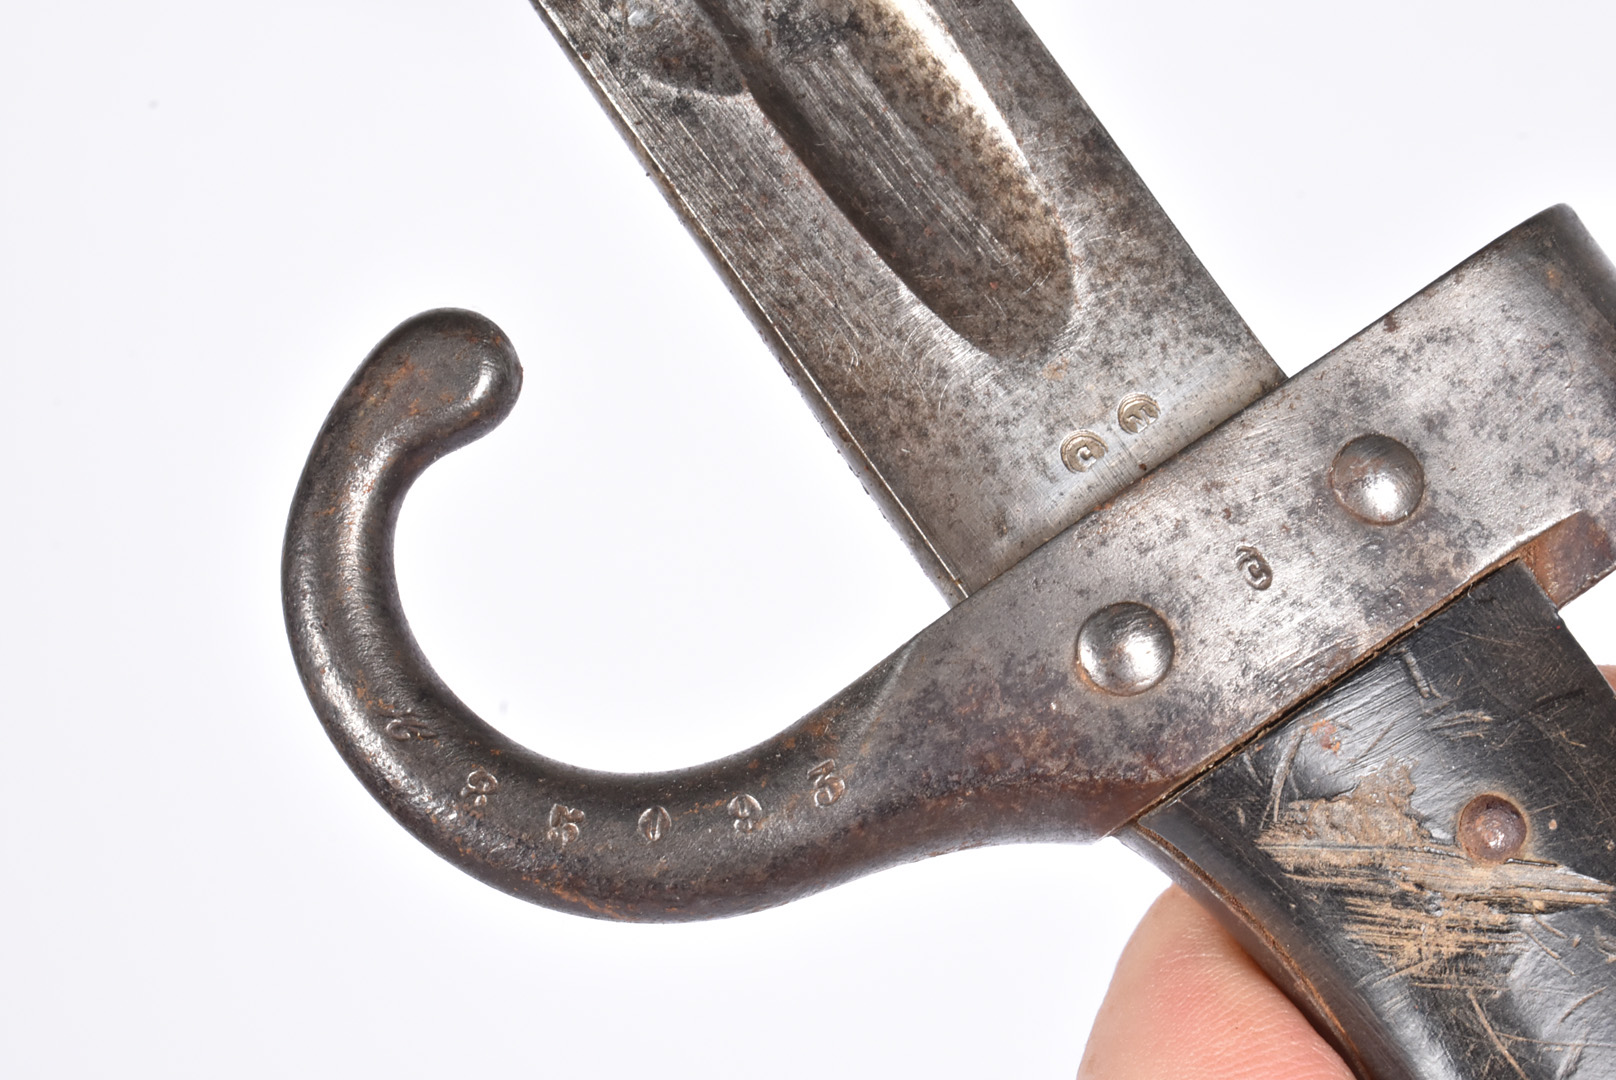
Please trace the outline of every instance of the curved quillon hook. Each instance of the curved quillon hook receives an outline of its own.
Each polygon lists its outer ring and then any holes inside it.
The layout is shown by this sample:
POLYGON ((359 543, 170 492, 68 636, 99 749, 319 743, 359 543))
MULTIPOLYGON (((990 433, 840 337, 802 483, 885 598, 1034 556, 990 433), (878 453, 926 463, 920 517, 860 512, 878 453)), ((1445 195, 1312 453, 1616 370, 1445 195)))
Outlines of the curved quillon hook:
MULTIPOLYGON (((432 461, 491 430, 509 413, 521 386, 521 370, 510 343, 494 324, 468 311, 439 310, 409 319, 379 344, 345 388, 314 445, 290 513, 283 565, 285 615, 299 671, 321 720, 350 767, 389 811, 429 847, 485 882, 535 902, 600 917, 669 920, 729 915, 780 903, 885 865, 985 842, 1094 835, 1074 818, 1077 793, 1028 755, 1011 761, 1017 730, 997 723, 971 695, 937 681, 972 669, 960 659, 982 654, 983 634, 946 617, 799 723, 749 751, 695 769, 629 776, 571 767, 527 750, 484 723, 437 677, 409 630, 398 595, 393 558, 393 532, 406 490, 432 461)), ((998 694, 998 680, 978 671, 978 683, 998 694)))

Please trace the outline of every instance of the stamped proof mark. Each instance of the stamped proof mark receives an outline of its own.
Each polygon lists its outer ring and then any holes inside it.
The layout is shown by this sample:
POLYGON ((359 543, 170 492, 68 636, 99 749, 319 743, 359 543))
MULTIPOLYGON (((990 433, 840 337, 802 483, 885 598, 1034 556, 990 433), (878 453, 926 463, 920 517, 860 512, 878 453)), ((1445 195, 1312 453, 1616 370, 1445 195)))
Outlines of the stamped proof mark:
POLYGON ((1138 434, 1157 420, 1161 412, 1160 405, 1150 396, 1143 394, 1133 394, 1123 399, 1117 409, 1117 421, 1122 430, 1130 435, 1138 434))
POLYGON ((494 774, 480 767, 471 772, 460 792, 461 798, 470 798, 472 807, 477 810, 485 808, 488 804, 490 795, 498 791, 499 783, 494 774))
POLYGON ((745 834, 754 831, 760 823, 763 813, 761 805, 757 799, 749 794, 743 793, 733 797, 728 804, 728 810, 733 819, 733 826, 737 832, 745 834))
POLYGON ((644 810, 638 818, 638 832, 646 842, 654 844, 660 841, 671 828, 672 822, 670 813, 665 807, 658 805, 644 810))
POLYGON ((807 774, 812 786, 812 794, 814 805, 821 808, 828 807, 840 799, 846 790, 845 780, 838 774, 838 765, 835 759, 826 759, 813 767, 807 774))
POLYGON ((581 833, 580 825, 586 818, 584 811, 568 807, 559 803, 554 803, 549 813, 546 840, 555 845, 557 852, 561 852, 571 843, 577 840, 581 833))
POLYGON ((1061 445, 1060 454, 1063 463, 1073 473, 1088 472, 1107 452, 1106 443, 1096 432, 1081 430, 1068 435, 1061 445))
POLYGON ((396 741, 428 740, 436 738, 436 733, 423 721, 410 714, 389 719, 384 727, 385 734, 396 741))
POLYGON ((1248 585, 1258 591, 1266 590, 1273 584, 1273 572, 1270 564, 1256 547, 1248 545, 1242 545, 1236 549, 1236 566, 1248 585))

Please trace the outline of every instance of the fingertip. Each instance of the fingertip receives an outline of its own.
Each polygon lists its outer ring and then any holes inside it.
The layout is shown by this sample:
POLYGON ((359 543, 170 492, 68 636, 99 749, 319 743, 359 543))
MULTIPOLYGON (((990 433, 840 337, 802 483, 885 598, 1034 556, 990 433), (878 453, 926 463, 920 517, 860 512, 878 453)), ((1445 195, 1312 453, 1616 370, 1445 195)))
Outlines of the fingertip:
POLYGON ((1352 1080, 1348 1067, 1218 923, 1185 893, 1175 887, 1163 894, 1149 910, 1124 951, 1093 1030, 1078 1074, 1080 1080, 1141 1080, 1171 1077, 1177 1080, 1352 1080))

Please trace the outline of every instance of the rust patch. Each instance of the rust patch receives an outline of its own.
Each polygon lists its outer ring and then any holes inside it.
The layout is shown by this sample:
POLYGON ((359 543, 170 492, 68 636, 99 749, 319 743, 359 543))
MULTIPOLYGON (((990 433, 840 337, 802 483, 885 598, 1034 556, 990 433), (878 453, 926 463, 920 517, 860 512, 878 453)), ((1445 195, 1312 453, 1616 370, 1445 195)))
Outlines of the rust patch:
POLYGON ((1337 725, 1332 721, 1326 718, 1321 718, 1313 723, 1309 729, 1320 748, 1335 754, 1340 754, 1342 745, 1337 725))
POLYGON ((1329 888, 1342 897, 1348 914, 1344 931, 1379 954, 1394 970, 1418 986, 1451 987, 1457 981, 1488 988, 1497 977, 1488 959, 1500 953, 1512 953, 1528 947, 1526 924, 1533 918, 1568 909, 1608 903, 1615 887, 1556 863, 1519 858, 1491 865, 1471 859, 1457 845, 1434 838, 1412 812, 1413 783, 1408 764, 1391 761, 1347 793, 1328 799, 1289 802, 1257 839, 1257 845, 1299 883, 1329 888))
MULTIPOLYGON (((1484 794, 1472 799, 1460 813, 1456 833, 1459 844, 1471 858, 1487 863, 1502 863, 1518 855, 1528 839, 1529 829, 1524 813, 1510 800, 1500 795, 1484 794)), ((1551 832, 1557 828, 1557 822, 1551 818, 1549 825, 1551 832)))
POLYGON ((1588 515, 1579 511, 1536 537, 1521 550, 1521 558, 1555 606, 1561 606, 1588 589, 1609 572, 1616 560, 1610 537, 1601 526, 1588 515))

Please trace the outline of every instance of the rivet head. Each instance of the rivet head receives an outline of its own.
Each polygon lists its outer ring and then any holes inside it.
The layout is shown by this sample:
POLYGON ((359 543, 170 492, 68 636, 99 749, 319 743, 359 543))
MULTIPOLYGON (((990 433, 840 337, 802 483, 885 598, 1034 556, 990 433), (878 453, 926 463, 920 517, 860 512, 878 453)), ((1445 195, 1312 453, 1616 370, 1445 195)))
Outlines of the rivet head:
POLYGON ((1125 696, 1144 692, 1162 681, 1172 665, 1175 649, 1172 633, 1163 618, 1149 606, 1124 601, 1108 606, 1090 616, 1081 627, 1077 641, 1077 659, 1082 675, 1093 686, 1107 693, 1125 696))
POLYGON ((1354 516, 1370 524, 1387 525, 1402 521, 1415 511, 1422 497, 1425 485, 1423 468, 1414 453, 1402 443, 1383 435, 1369 434, 1352 439, 1337 454, 1329 470, 1329 481, 1338 502, 1354 516))
POLYGON ((1460 846, 1476 861, 1493 864, 1501 863, 1521 853, 1527 839, 1528 828, 1525 816, 1516 804, 1503 796, 1485 794, 1473 798, 1460 812, 1456 834, 1460 846))

